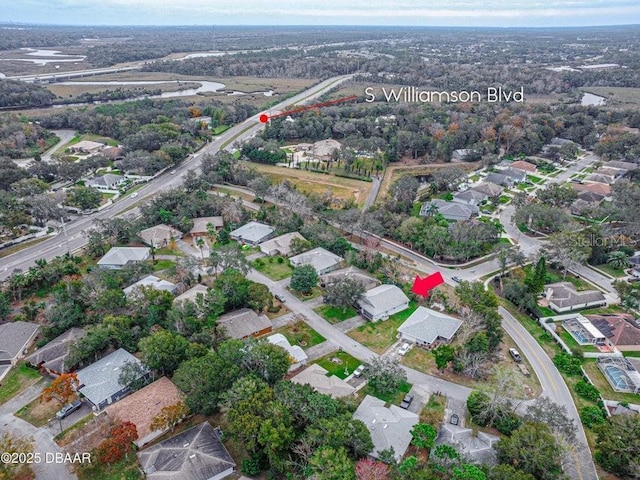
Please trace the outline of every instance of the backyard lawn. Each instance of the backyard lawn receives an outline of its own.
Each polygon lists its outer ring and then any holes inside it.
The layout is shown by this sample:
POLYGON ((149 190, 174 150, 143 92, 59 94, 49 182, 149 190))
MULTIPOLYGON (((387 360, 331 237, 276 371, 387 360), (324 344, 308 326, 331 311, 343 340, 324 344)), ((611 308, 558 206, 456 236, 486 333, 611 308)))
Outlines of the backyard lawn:
POLYGON ((21 363, 13 368, 0 383, 0 405, 16 395, 23 390, 39 381, 43 378, 38 371, 30 367, 23 363, 21 363))
POLYGON ((336 351, 318 359, 313 362, 328 370, 327 376, 335 375, 339 378, 344 379, 351 374, 361 363, 360 361, 347 353, 343 351, 336 351))
POLYGON ((286 325, 276 330, 275 333, 281 333, 287 338, 292 345, 298 345, 304 348, 308 348, 323 342, 327 339, 314 330, 303 321, 299 320, 294 323, 286 325))
POLYGON ((252 262, 252 266, 258 271, 264 274, 275 281, 281 280, 290 276, 291 276, 293 269, 290 264, 288 259, 280 257, 267 257, 257 259, 252 262), (280 263, 278 259, 282 260, 280 263))
POLYGON ((341 307, 337 307, 329 305, 322 305, 314 309, 317 313, 330 323, 333 324, 343 321, 358 315, 357 311, 352 307, 348 307, 346 310, 341 307))
POLYGON ((303 294, 287 286, 286 289, 300 300, 305 301, 313 299, 322 296, 323 290, 319 287, 313 287, 312 291, 308 294, 303 294))
POLYGON ((595 346, 591 345, 581 345, 572 337, 570 333, 560 326, 556 332, 559 336, 564 342, 574 353, 587 352, 597 353, 599 351, 595 346))
POLYGON ((175 262, 170 260, 157 260, 155 264, 152 265, 153 271, 156 272, 163 270, 165 270, 174 266, 175 266, 175 262))
POLYGON ((347 333, 350 337, 379 354, 384 353, 397 339, 397 329, 413 312, 417 307, 416 302, 411 302, 408 309, 390 316, 388 320, 376 322, 369 322, 347 333))
POLYGON ((382 394, 376 391, 368 385, 363 389, 364 394, 373 396, 382 400, 386 403, 392 405, 399 405, 406 394, 411 390, 412 384, 406 382, 402 382, 399 386, 397 390, 389 394, 382 394))

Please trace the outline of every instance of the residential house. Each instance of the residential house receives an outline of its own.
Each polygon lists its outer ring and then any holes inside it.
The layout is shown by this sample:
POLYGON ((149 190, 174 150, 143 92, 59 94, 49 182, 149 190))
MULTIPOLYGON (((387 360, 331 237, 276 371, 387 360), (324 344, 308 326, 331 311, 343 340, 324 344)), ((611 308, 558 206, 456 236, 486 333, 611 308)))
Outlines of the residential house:
POLYGON ((597 205, 602 202, 605 198, 605 196, 601 194, 590 191, 582 191, 578 194, 577 199, 582 200, 587 203, 597 205))
POLYGON ((299 232, 290 232, 263 242, 259 246, 261 251, 265 254, 271 256, 279 255, 282 256, 287 257, 292 254, 291 243, 293 239, 297 239, 301 241, 305 241, 305 238, 299 232))
POLYGON ((550 145, 560 147, 566 144, 572 144, 576 143, 571 140, 557 137, 554 137, 551 141, 550 145))
POLYGON ((372 277, 369 273, 352 266, 337 270, 321 276, 320 283, 323 288, 334 283, 340 279, 349 278, 359 282, 364 288, 366 290, 373 288, 380 284, 380 281, 372 277))
POLYGON ((165 224, 161 224, 139 231, 137 235, 148 245, 154 248, 161 248, 170 245, 171 241, 182 238, 183 234, 178 230, 165 224))
POLYGON ((273 227, 255 221, 251 221, 241 227, 230 232, 230 237, 235 240, 241 243, 244 243, 256 246, 272 237, 275 230, 273 227))
POLYGON ((123 184, 127 179, 123 176, 115 174, 108 173, 103 175, 90 179, 85 182, 85 186, 92 187, 101 191, 117 191, 119 186, 123 184))
POLYGON ((285 336, 279 333, 267 337, 267 341, 282 348, 287 351, 291 359, 291 365, 289 368, 289 372, 297 369, 306 364, 308 360, 308 357, 304 350, 298 345, 291 345, 285 336))
POLYGON ((505 187, 512 187, 516 180, 502 173, 492 172, 486 175, 485 180, 487 182, 493 183, 505 187))
POLYGON ((452 201, 454 202, 478 207, 477 206, 481 203, 488 199, 487 195, 474 189, 470 189, 454 194, 452 201))
POLYGON ((626 172, 635 170, 639 168, 639 165, 631 162, 617 161, 609 161, 602 165, 606 168, 610 168, 615 169, 622 170, 626 172))
POLYGON ((562 326, 574 339, 579 345, 605 345, 607 340, 606 336, 588 319, 578 313, 573 315, 565 315, 562 319, 562 326))
POLYGON ((503 191, 503 187, 497 184, 488 181, 484 181, 471 189, 484 194, 489 198, 495 198, 500 196, 503 191))
POLYGON ((477 215, 479 210, 477 206, 470 205, 438 199, 435 199, 429 202, 425 202, 422 206, 420 212, 420 216, 428 216, 437 212, 441 214, 445 219, 455 221, 469 220, 473 215, 477 215))
POLYGON ((290 258, 291 265, 295 267, 306 265, 311 265, 320 276, 339 268, 344 259, 343 258, 328 251, 321 247, 318 247, 290 258))
POLYGON ((137 453, 138 458, 147 480, 221 480, 233 474, 236 465, 233 459, 220 440, 221 430, 213 428, 208 422, 204 422, 167 439, 137 453))
POLYGON ((367 319, 374 322, 381 320, 386 320, 389 316, 407 309, 409 306, 409 299, 400 288, 394 285, 383 284, 372 289, 364 293, 357 302, 361 314, 367 319))
POLYGON ((636 319, 633 315, 620 313, 614 314, 600 314, 602 315, 590 314, 585 316, 594 326, 606 336, 609 342, 621 351, 640 351, 640 320, 636 319))
POLYGON ((328 395, 334 398, 346 397, 351 395, 357 390, 348 383, 334 375, 327 376, 328 371, 317 364, 312 364, 291 378, 291 382, 301 384, 306 384, 311 386, 318 392, 322 394, 328 395))
POLYGON ((148 288, 161 291, 167 291, 173 294, 176 292, 178 286, 173 283, 152 275, 149 275, 127 287, 123 290, 126 297, 136 297, 143 289, 148 288))
POLYGON ((70 354, 71 347, 87 334, 83 329, 77 328, 72 328, 58 336, 43 346, 37 349, 25 359, 31 365, 51 375, 57 376, 70 371, 75 365, 67 365, 67 360, 70 354))
POLYGON ((320 160, 327 161, 332 160, 334 151, 341 149, 342 145, 341 143, 333 139, 327 139, 325 140, 321 140, 314 143, 311 151, 315 159, 320 160))
POLYGON ((201 284, 197 284, 174 299, 173 304, 177 305, 183 302, 188 301, 195 303, 199 296, 206 297, 209 288, 201 284))
MULTIPOLYGON (((77 375, 79 382, 78 391, 89 401, 92 406, 94 411, 101 411, 109 405, 123 398, 131 392, 130 386, 120 383, 120 375, 124 366, 129 363, 134 363, 144 368, 143 364, 139 360, 124 349, 120 348, 92 364, 78 371, 77 375)), ((146 377, 150 374, 148 371, 141 376, 146 377)))
POLYGON ((600 357, 596 360, 596 364, 612 387, 616 392, 640 393, 640 373, 638 370, 638 359, 621 357, 610 356, 608 357, 600 357))
POLYGON ((0 381, 8 372, 12 366, 15 366, 19 359, 23 358, 28 349, 34 340, 39 330, 39 325, 32 323, 19 321, 0 324, 0 381))
POLYGON ((562 313, 584 308, 606 306, 606 300, 603 294, 599 291, 595 290, 577 291, 574 285, 569 282, 560 282, 553 284, 545 285, 545 299, 551 309, 558 313, 562 313))
POLYGON ((402 339, 420 346, 426 347, 430 347, 437 343, 449 343, 462 325, 461 321, 453 317, 422 306, 419 306, 398 329, 398 336, 402 339))
POLYGON ((611 185, 616 182, 617 178, 613 176, 602 173, 595 172, 585 178, 585 181, 590 182, 600 183, 608 185, 611 185))
POLYGON ((505 168, 499 172, 515 181, 513 182, 520 183, 527 181, 527 172, 525 171, 512 168, 505 168))
POLYGON ((510 164, 510 168, 514 169, 521 170, 527 173, 532 174, 536 173, 537 169, 536 165, 527 161, 519 160, 520 161, 515 161, 510 164))
POLYGON ((108 159, 115 161, 115 160, 119 160, 123 158, 123 148, 121 147, 107 147, 100 151, 100 155, 108 159))
POLYGON ((193 239, 194 238, 210 235, 209 230, 210 232, 209 224, 212 227, 214 232, 219 232, 224 226, 223 216, 213 216, 211 217, 199 217, 193 219, 193 226, 189 233, 193 239))
POLYGON ((599 194, 607 197, 611 195, 611 189, 610 185, 601 183, 572 183, 574 189, 579 192, 587 191, 599 194))
POLYGON ((150 249, 147 247, 112 247, 97 263, 98 267, 113 269, 120 269, 129 264, 141 262, 147 260, 150 255, 150 249))
POLYGON ((598 169, 593 173, 604 175, 611 177, 615 179, 614 181, 623 176, 626 172, 627 171, 614 168, 613 168, 602 167, 598 169))
POLYGON ((270 319, 265 315, 259 315, 251 309, 245 308, 221 315, 217 320, 217 324, 224 328, 225 332, 230 338, 239 339, 245 339, 251 337, 259 337, 272 332, 273 325, 270 319))
POLYGON ((138 437, 134 444, 139 448, 159 437, 168 431, 168 428, 153 430, 151 426, 154 418, 162 413, 163 408, 175 405, 184 401, 184 395, 167 377, 162 377, 105 409, 107 415, 116 422, 130 422, 136 426, 138 437))
POLYGON ((473 161, 479 159, 480 155, 479 153, 472 149, 457 149, 452 152, 451 161, 473 161))
POLYGON ((70 152, 74 154, 94 154, 105 148, 106 144, 102 143, 91 141, 84 140, 79 142, 68 147, 70 152))
POLYGON ((419 421, 418 415, 395 405, 385 406, 385 401, 367 394, 354 413, 352 418, 362 421, 369 430, 374 447, 369 455, 378 459, 380 452, 393 448, 395 460, 399 462, 404 455, 412 439, 411 430, 419 421))

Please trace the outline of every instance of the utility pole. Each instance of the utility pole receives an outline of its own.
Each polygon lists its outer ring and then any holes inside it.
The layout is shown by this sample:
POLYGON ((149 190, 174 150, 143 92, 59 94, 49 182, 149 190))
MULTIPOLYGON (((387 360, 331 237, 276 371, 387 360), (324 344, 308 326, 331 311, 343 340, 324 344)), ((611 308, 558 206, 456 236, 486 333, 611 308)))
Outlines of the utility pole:
POLYGON ((65 221, 64 223, 64 218, 62 215, 61 220, 62 226, 65 237, 67 248, 67 254, 71 256, 71 252, 68 234, 66 228, 65 221))

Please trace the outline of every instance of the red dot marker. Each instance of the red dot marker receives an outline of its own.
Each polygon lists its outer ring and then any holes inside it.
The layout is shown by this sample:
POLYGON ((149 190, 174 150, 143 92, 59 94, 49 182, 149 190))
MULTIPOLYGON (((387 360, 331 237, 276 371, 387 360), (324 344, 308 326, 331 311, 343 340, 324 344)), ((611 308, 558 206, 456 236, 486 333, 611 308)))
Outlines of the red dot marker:
POLYGON ((267 123, 269 119, 269 116, 266 114, 261 114, 259 118, 259 121, 262 123, 267 123))

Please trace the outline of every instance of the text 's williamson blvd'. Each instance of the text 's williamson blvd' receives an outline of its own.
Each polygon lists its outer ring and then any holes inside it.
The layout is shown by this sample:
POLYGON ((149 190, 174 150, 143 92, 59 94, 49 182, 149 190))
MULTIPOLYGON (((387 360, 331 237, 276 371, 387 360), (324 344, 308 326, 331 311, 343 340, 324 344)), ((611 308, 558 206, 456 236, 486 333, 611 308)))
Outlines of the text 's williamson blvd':
POLYGON ((377 94, 374 87, 369 87, 365 88, 366 102, 371 103, 377 101, 381 101, 403 103, 419 103, 442 102, 456 103, 459 102, 478 102, 485 101, 490 103, 511 102, 515 102, 520 103, 524 102, 524 87, 514 90, 510 90, 499 87, 488 87, 484 93, 477 90, 445 91, 425 90, 410 86, 406 87, 389 88, 381 87, 382 96, 377 94))

